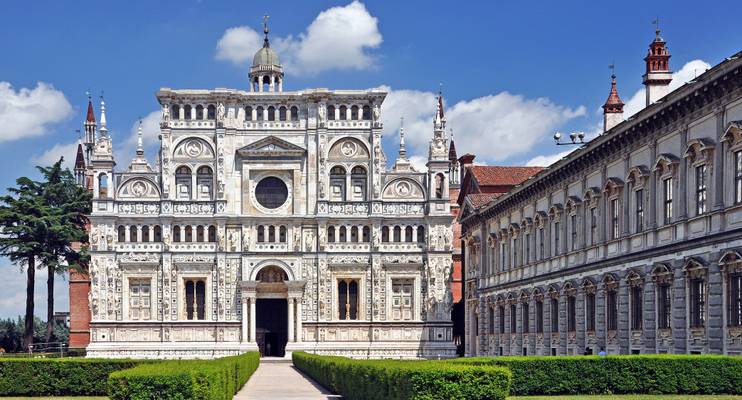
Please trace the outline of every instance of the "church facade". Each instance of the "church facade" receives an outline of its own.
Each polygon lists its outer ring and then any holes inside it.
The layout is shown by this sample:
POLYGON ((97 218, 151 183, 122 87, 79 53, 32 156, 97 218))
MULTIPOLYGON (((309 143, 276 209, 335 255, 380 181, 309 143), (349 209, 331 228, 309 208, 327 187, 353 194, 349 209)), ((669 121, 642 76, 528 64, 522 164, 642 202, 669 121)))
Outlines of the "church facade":
POLYGON ((379 90, 327 90, 284 91, 284 70, 269 43, 267 30, 264 45, 253 58, 249 90, 190 90, 160 89, 156 96, 163 110, 160 125, 161 148, 154 168, 146 161, 140 137, 136 156, 127 168, 117 171, 103 101, 98 122, 89 103, 85 143, 85 167, 75 171, 91 185, 94 194, 90 234, 91 249, 89 306, 91 315, 89 357, 210 358, 259 349, 264 356, 286 356, 297 350, 362 358, 433 358, 453 356, 450 283, 452 260, 452 222, 448 182, 451 169, 441 101, 432 127, 427 171, 415 171, 406 156, 403 131, 398 159, 390 168, 381 145, 380 107, 387 93, 379 90))

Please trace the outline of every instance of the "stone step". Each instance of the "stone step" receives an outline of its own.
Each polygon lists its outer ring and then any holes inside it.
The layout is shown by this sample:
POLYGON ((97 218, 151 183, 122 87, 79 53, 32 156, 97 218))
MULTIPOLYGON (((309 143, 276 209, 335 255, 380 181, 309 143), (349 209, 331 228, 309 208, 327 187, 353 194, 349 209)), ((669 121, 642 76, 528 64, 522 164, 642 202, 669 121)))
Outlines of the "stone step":
POLYGON ((261 364, 266 363, 292 364, 292 360, 291 358, 275 357, 262 357, 261 356, 260 361, 261 364))

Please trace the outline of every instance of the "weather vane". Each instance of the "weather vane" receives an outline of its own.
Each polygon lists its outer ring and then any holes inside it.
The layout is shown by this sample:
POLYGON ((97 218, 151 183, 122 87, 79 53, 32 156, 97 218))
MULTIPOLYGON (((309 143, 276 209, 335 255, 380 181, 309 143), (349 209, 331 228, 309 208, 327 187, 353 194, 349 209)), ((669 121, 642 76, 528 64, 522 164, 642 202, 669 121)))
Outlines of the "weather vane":
POLYGON ((656 30, 656 34, 659 35, 660 29, 660 21, 659 17, 655 17, 657 18, 652 22, 655 26, 656 30))
POLYGON ((611 76, 613 77, 611 78, 615 78, 615 62, 612 62, 608 67, 612 72, 611 76))

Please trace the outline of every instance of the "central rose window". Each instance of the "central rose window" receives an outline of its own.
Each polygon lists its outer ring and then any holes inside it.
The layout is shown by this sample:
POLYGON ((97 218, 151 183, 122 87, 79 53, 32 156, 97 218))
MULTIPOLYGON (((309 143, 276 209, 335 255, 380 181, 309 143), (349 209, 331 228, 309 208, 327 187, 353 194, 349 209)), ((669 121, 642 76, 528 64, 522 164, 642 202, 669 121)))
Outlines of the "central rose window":
POLYGON ((286 201, 288 197, 288 189, 285 183, 280 179, 276 177, 265 177, 257 185, 255 189, 255 198, 262 206, 268 209, 275 209, 281 207, 286 201))

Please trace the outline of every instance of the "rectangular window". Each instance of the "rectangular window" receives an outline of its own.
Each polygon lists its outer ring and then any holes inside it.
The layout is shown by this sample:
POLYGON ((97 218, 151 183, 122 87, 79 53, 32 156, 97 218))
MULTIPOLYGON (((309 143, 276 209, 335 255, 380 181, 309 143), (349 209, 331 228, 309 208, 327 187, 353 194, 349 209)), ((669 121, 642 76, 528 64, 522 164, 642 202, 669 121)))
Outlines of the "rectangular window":
POLYGON ((507 269, 506 267, 507 265, 506 260, 507 256, 506 251, 506 247, 504 242, 500 242, 500 267, 501 271, 505 271, 507 269))
POLYGON ((705 213, 707 209, 706 205, 707 201, 707 190, 706 181, 707 167, 705 164, 696 167, 695 171, 696 187, 696 214, 700 215, 705 213))
POLYGON ((517 256, 518 252, 518 241, 517 237, 513 237, 511 241, 511 245, 512 247, 510 252, 511 256, 511 268, 515 268, 518 264, 517 256))
POLYGON ((591 241, 591 245, 597 244, 598 240, 598 232, 597 228, 598 224, 597 211, 597 207, 590 208, 590 228, 591 236, 590 234, 591 241))
POLYGON ((413 279, 395 279, 392 283, 392 305, 393 311, 392 320, 413 320, 413 303, 414 283, 413 279))
POLYGON ((529 313, 529 304, 527 303, 522 303, 522 313, 521 317, 522 321, 522 332, 524 333, 528 333, 530 328, 529 323, 530 314, 529 313))
POLYGON ((607 330, 617 330, 617 316, 618 312, 617 293, 615 290, 609 290, 606 294, 606 302, 607 324, 607 330))
POLYGON ((568 332, 576 332, 576 296, 568 296, 567 299, 568 324, 568 332))
POLYGON ((587 293, 585 298, 586 314, 586 331, 595 331, 595 294, 591 293, 587 293))
POLYGON ((705 326, 705 280, 698 278, 690 279, 690 326, 696 328, 701 328, 705 326))
POLYGON ((490 334, 494 334, 495 332, 495 315, 494 308, 492 307, 488 307, 488 333, 490 334))
POLYGON ((734 154, 734 167, 735 171, 734 178, 735 204, 739 204, 742 203, 742 151, 736 151, 734 154))
MULTIPOLYGON (((358 320, 358 291, 359 285, 358 280, 352 279, 340 279, 338 282, 338 318, 341 320, 358 320)), ((393 311, 393 315, 398 315, 394 312, 399 310, 398 308, 393 311)))
POLYGON ((742 326, 742 273, 729 274, 728 301, 728 310, 729 308, 728 322, 729 326, 737 327, 742 326))
POLYGON ((527 233, 524 236, 524 243, 523 241, 524 251, 523 258, 524 264, 526 264, 530 263, 530 235, 531 234, 527 233))
POLYGON ((559 306, 557 297, 550 300, 550 309, 551 331, 553 332, 559 332, 559 306))
POLYGON ((673 181, 672 177, 667 179, 663 180, 663 209, 664 223, 669 225, 672 221, 673 217, 673 181))
POLYGON ((205 280, 187 280, 185 285, 186 319, 191 320, 205 320, 205 280))
POLYGON ((559 222, 554 222, 553 226, 554 246, 554 255, 559 255, 560 253, 560 226, 559 222))
POLYGON ((543 301, 536 301, 536 308, 535 312, 536 312, 535 318, 536 330, 537 333, 543 333, 543 301))
POLYGON ((632 286, 630 291, 631 313, 631 330, 642 330, 643 306, 643 295, 641 286, 632 286))
POLYGON ((613 199, 610 201, 611 215, 611 238, 616 240, 619 236, 619 205, 618 199, 613 199))
POLYGON ((516 313, 517 309, 515 304, 511 304, 510 309, 510 333, 514 334, 515 333, 517 332, 517 317, 516 313))
POLYGON ((659 329, 671 329, 671 320, 672 316, 671 313, 672 307, 671 300, 671 286, 666 284, 662 284, 658 286, 658 325, 659 329))
POLYGON ((644 203, 643 190, 635 190, 635 207, 636 205, 635 214, 635 232, 638 233, 643 230, 644 220, 644 203))
POLYGON ((135 320, 147 320, 151 319, 151 284, 149 279, 133 279, 129 281, 129 309, 130 319, 135 320))
POLYGON ((499 333, 504 335, 505 331, 505 311, 504 306, 499 306, 498 310, 499 318, 499 333))
POLYGON ((578 238, 577 233, 577 216, 575 215, 571 215, 570 218, 571 240, 571 250, 574 250, 573 251, 577 249, 577 242, 578 238))

